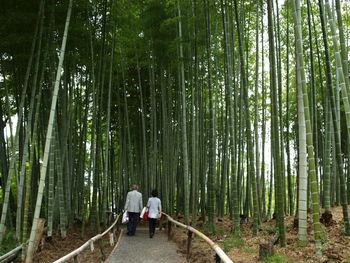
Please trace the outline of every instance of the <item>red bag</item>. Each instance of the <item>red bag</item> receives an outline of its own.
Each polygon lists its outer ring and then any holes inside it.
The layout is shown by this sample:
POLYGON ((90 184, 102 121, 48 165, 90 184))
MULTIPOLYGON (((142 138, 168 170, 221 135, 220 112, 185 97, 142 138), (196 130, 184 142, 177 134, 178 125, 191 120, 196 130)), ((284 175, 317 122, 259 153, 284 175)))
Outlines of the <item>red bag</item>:
POLYGON ((148 215, 149 214, 148 209, 147 209, 144 214, 143 216, 143 220, 148 221, 149 218, 148 215))

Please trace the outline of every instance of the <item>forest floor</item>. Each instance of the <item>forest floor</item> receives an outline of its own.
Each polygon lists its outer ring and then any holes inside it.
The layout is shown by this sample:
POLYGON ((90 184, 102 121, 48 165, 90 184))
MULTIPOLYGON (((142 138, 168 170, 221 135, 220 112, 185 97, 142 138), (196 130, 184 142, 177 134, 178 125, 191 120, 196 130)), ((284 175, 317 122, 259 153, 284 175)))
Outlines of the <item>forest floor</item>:
MULTIPOLYGON (((205 224, 198 219, 196 228, 204 233, 208 236, 222 248, 235 263, 266 262, 279 262, 283 263, 292 262, 343 262, 350 263, 350 237, 343 234, 344 230, 342 220, 343 216, 341 207, 333 207, 332 212, 333 218, 331 224, 327 227, 322 225, 324 233, 323 254, 322 259, 315 256, 315 244, 313 240, 313 229, 311 219, 308 220, 308 230, 309 244, 305 247, 298 247, 298 230, 294 226, 294 216, 285 217, 286 235, 286 248, 281 248, 278 244, 274 246, 275 255, 268 258, 263 261, 259 261, 259 245, 267 243, 271 240, 275 239, 278 234, 278 230, 274 218, 260 225, 257 237, 252 237, 252 221, 241 225, 241 238, 236 238, 230 234, 232 223, 228 217, 220 218, 217 219, 216 230, 216 234, 211 234, 206 231, 205 224)), ((191 258, 189 262, 194 263, 205 263, 214 262, 215 253, 206 243, 197 237, 195 237, 192 244, 193 246, 191 258)), ((174 240, 178 243, 180 252, 186 253, 187 232, 179 228, 174 228, 174 240)), ((177 220, 181 221, 181 216, 177 220)))
MULTIPOLYGON (((87 228, 86 229, 84 237, 82 237, 81 232, 81 228, 73 228, 67 231, 67 238, 62 238, 59 231, 54 232, 51 240, 44 238, 38 250, 35 254, 33 262, 36 263, 50 263, 64 256, 74 250, 78 248, 86 242, 95 235, 91 229, 87 228)), ((79 262, 90 263, 103 262, 104 259, 102 258, 99 247, 97 243, 95 243, 93 252, 89 249, 85 250, 78 256, 79 262)), ((101 244, 106 259, 111 252, 113 248, 109 242, 109 236, 107 235, 102 238, 101 244)), ((18 263, 23 261, 17 260, 18 263)), ((73 262, 73 260, 69 260, 71 261, 66 262, 73 262)))
MULTIPOLYGON (((264 222, 259 228, 257 236, 253 238, 252 231, 252 221, 241 225, 241 237, 237 238, 230 234, 231 232, 232 222, 228 217, 218 218, 215 230, 215 234, 210 233, 207 229, 206 225, 199 218, 195 228, 204 233, 221 247, 235 263, 268 262, 279 262, 283 263, 294 262, 339 262, 350 263, 350 237, 343 235, 344 229, 342 221, 343 216, 341 207, 333 207, 332 212, 333 217, 331 224, 327 227, 322 225, 324 233, 323 252, 322 258, 317 258, 315 254, 315 244, 313 240, 313 230, 310 215, 308 222, 308 232, 309 244, 305 247, 298 247, 298 230, 294 226, 294 216, 285 217, 286 235, 286 248, 281 248, 278 244, 274 246, 275 255, 268 258, 264 261, 259 261, 259 245, 266 243, 274 239, 278 236, 278 230, 274 219, 264 222)), ((81 236, 81 231, 79 227, 76 227, 67 231, 67 238, 64 239, 60 237, 59 231, 55 232, 51 240, 45 240, 36 254, 34 260, 35 263, 45 263, 52 262, 74 250, 83 244, 94 235, 93 231, 87 228, 84 237, 81 236)), ((190 263, 205 263, 214 262, 215 254, 208 244, 199 238, 195 236, 192 242, 192 249, 190 263)), ((173 240, 178 244, 178 252, 186 254, 187 235, 187 231, 181 228, 173 227, 173 240)), ((95 262, 103 262, 99 248, 96 243, 94 251, 86 250, 79 255, 79 262, 90 263, 95 262)), ((109 243, 109 238, 107 234, 102 241, 103 251, 107 258, 113 248, 109 243)), ((183 220, 182 215, 174 218, 179 221, 183 220)), ((141 225, 146 223, 142 221, 141 225)))

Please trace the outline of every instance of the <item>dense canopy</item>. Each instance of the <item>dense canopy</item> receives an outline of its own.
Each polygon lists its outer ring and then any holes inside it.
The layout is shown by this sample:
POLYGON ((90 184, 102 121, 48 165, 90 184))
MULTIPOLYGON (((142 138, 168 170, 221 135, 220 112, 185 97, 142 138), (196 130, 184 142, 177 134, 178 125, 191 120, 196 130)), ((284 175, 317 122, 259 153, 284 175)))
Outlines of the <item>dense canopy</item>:
POLYGON ((332 205, 341 205, 343 209, 343 232, 350 236, 350 226, 347 206, 350 201, 350 107, 348 94, 350 90, 348 62, 350 14, 348 1, 272 0, 244 1, 234 0, 65 0, 0 0, 0 206, 1 210, 0 243, 10 237, 5 233, 14 232, 16 243, 29 241, 26 263, 31 261, 39 217, 47 220, 48 237, 59 226, 62 237, 76 220, 92 225, 98 230, 106 221, 106 211, 122 212, 127 191, 133 183, 139 184, 141 192, 148 196, 153 188, 158 188, 165 212, 183 214, 185 224, 193 224, 200 214, 206 221, 206 226, 214 232, 218 216, 230 215, 234 235, 240 236, 240 215, 252 218, 254 236, 261 222, 275 216, 281 246, 286 246, 284 215, 296 215, 299 221, 299 239, 301 246, 307 243, 307 208, 311 209, 317 255, 322 253, 323 231, 320 224, 321 208, 329 212, 332 205))

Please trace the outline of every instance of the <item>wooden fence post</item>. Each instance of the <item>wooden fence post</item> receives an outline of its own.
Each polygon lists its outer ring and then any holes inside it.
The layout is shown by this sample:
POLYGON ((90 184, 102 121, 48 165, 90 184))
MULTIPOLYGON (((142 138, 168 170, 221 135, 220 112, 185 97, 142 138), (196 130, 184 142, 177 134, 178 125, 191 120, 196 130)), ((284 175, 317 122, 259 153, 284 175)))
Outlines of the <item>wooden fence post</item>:
POLYGON ((106 257, 106 256, 103 250, 103 242, 102 238, 97 241, 98 243, 101 255, 102 262, 103 261, 105 261, 106 257))
POLYGON ((77 254, 75 257, 74 255, 74 263, 79 263, 78 256, 77 254))
POLYGON ((115 229, 115 233, 118 233, 118 235, 120 231, 120 227, 118 223, 115 229))
POLYGON ((187 248, 187 259, 189 259, 191 255, 192 241, 192 236, 194 234, 190 231, 188 231, 187 248))
POLYGON ((119 236, 120 230, 121 219, 119 216, 118 221, 115 226, 115 232, 118 233, 119 236))
POLYGON ((219 255, 217 253, 215 256, 215 263, 221 263, 221 259, 219 255))
POLYGON ((171 221, 168 220, 168 230, 167 228, 168 232, 168 241, 171 240, 171 229, 172 225, 171 221))
POLYGON ((109 232, 109 238, 110 246, 114 246, 115 238, 114 240, 113 228, 112 231, 109 232))

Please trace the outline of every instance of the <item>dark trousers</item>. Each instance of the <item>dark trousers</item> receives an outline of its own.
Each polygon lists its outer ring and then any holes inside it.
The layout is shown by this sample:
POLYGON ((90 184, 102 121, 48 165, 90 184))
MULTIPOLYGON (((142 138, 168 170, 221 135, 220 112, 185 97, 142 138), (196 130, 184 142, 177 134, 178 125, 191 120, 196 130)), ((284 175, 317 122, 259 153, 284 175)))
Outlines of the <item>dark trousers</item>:
POLYGON ((157 222, 157 219, 151 218, 149 218, 149 233, 150 235, 154 235, 157 222))
POLYGON ((136 229, 138 222, 140 214, 141 213, 128 212, 129 219, 127 227, 127 231, 129 235, 134 235, 136 231, 136 229))

